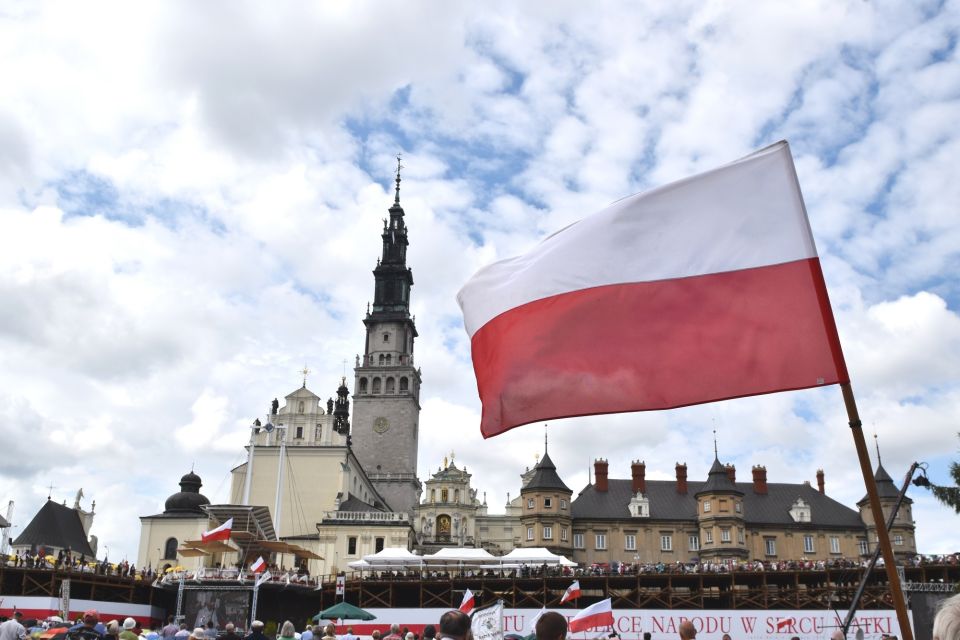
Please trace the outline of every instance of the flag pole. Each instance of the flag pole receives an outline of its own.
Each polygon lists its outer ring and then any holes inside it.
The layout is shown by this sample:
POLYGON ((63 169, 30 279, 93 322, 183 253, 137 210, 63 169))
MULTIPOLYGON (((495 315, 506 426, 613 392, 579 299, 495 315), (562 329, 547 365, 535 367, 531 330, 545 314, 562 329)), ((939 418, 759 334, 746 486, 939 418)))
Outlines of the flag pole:
POLYGON ((884 560, 890 589, 897 615, 902 640, 913 640, 913 636, 893 552, 890 541, 866 444, 862 430, 862 426, 850 382, 840 384, 857 453, 875 523, 876 533, 884 560))

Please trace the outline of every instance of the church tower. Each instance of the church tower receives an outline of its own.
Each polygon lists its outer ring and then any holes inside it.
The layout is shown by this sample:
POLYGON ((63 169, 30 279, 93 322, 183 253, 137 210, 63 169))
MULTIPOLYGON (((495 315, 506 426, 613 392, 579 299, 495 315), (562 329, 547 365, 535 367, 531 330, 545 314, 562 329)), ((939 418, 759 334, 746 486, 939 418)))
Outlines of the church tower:
POLYGON ((410 289, 413 284, 412 270, 406 266, 408 234, 400 201, 400 166, 398 157, 395 198, 382 232, 382 253, 373 272, 375 283, 374 300, 365 317, 366 337, 363 356, 356 357, 352 437, 353 450, 368 476, 393 511, 413 515, 422 487, 417 477, 420 372, 414 365, 414 341, 418 334, 409 311, 410 289))

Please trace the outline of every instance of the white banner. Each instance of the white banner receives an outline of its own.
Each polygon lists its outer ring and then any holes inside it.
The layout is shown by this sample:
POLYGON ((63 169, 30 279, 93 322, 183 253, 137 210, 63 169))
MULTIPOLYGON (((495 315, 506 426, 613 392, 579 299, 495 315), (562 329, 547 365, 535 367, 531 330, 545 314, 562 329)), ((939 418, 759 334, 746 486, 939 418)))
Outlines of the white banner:
POLYGON ((504 614, 503 602, 501 601, 495 605, 475 610, 471 616, 471 629, 474 640, 503 640, 504 634, 504 614))
POLYGON ((341 596, 345 595, 345 576, 337 576, 336 583, 336 595, 341 596))

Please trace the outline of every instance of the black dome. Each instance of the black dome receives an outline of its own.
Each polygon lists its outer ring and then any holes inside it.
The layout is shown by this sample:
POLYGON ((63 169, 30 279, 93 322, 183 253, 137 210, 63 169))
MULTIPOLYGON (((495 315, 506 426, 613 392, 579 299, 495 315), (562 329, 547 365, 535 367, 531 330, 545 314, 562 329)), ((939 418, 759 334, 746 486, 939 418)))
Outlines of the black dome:
POLYGON ((182 477, 180 481, 181 491, 172 495, 166 500, 164 513, 192 513, 203 514, 202 506, 210 504, 209 499, 199 492, 202 485, 201 478, 191 471, 182 477))

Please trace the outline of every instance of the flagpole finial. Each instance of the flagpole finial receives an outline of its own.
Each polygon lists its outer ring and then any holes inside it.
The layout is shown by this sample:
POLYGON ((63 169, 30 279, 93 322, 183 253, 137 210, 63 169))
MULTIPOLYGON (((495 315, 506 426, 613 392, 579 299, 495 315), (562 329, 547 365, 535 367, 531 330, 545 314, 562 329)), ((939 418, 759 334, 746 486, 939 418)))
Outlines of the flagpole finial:
POLYGON ((875 440, 875 446, 877 454, 878 462, 878 467, 882 465, 881 457, 878 440, 878 436, 876 432, 874 432, 873 436, 875 440))
POLYGON ((713 430, 714 452, 715 450, 715 459, 719 459, 718 456, 717 434, 717 432, 715 428, 713 430))

